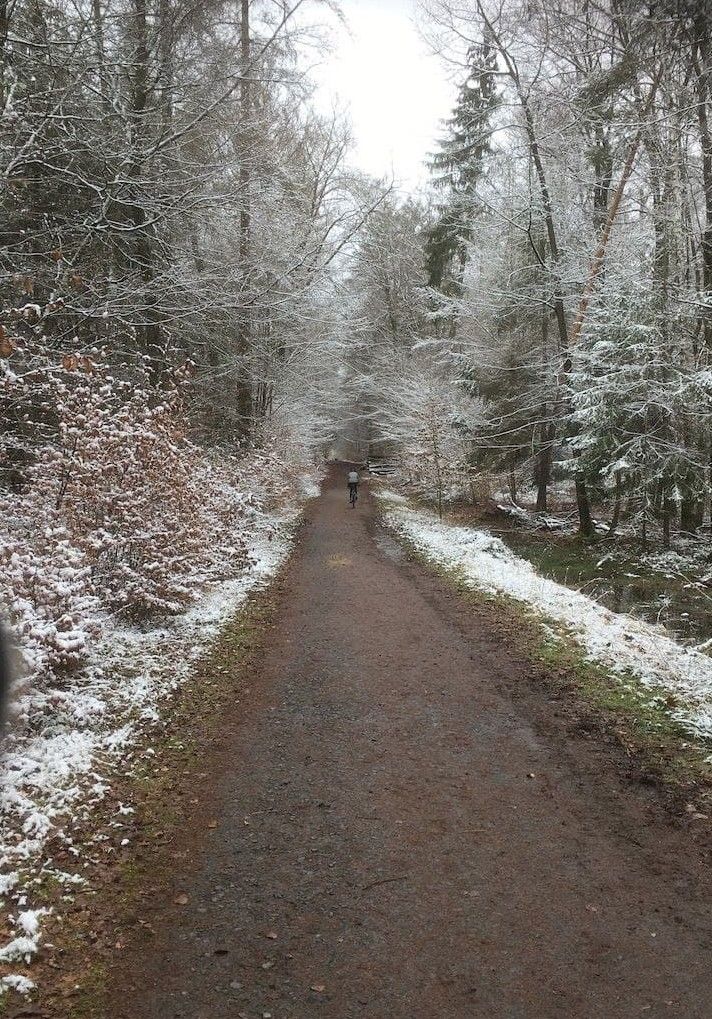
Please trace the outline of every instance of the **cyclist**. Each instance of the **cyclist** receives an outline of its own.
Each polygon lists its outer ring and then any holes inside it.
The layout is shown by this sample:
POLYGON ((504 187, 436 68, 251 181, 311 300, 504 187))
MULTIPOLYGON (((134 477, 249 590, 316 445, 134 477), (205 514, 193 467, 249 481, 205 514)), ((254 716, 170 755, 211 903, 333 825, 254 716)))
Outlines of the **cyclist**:
POLYGON ((348 480, 349 496, 352 507, 355 506, 358 493, 359 475, 355 469, 348 472, 348 480))

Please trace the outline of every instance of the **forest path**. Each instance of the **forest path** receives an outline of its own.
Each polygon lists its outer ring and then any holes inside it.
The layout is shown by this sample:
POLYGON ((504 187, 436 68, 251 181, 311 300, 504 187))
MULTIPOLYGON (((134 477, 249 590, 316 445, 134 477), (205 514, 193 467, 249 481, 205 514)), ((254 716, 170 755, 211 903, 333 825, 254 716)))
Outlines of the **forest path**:
POLYGON ((158 936, 126 951, 112 1002, 116 1017, 218 1019, 225 1017, 423 1019, 673 1016, 688 1019, 712 1016, 712 916, 708 887, 699 868, 684 864, 686 834, 667 825, 644 790, 622 789, 608 774, 577 766, 574 749, 536 729, 505 691, 511 656, 480 626, 465 634, 423 571, 403 561, 378 530, 372 503, 365 493, 354 512, 348 508, 343 472, 337 470, 311 505, 280 596, 277 624, 239 708, 229 751, 233 765, 214 791, 218 828, 210 834, 200 866, 175 875, 176 887, 190 890, 190 906, 157 905, 149 918, 158 936))

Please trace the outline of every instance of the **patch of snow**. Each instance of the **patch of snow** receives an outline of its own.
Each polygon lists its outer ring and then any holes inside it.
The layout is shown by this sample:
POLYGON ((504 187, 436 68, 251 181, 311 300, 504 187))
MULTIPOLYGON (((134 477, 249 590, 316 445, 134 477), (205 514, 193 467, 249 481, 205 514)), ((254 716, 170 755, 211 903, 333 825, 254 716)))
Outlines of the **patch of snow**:
POLYGON ((35 987, 35 983, 25 976, 16 974, 10 974, 0 978, 0 993, 4 993, 7 989, 11 989, 18 993, 24 995, 29 994, 35 987))
POLYGON ((408 502, 407 498, 399 494, 389 490, 384 489, 376 490, 377 497, 382 501, 406 506, 408 502))
POLYGON ((530 606, 544 618, 565 624, 575 640, 584 648, 589 659, 599 663, 622 678, 633 676, 643 688, 673 694, 679 706, 671 713, 693 735, 705 739, 712 739, 712 658, 698 650, 681 646, 660 626, 609 609, 584 594, 541 576, 528 561, 517 556, 499 539, 483 531, 441 522, 430 512, 403 505, 407 501, 390 497, 384 500, 385 522, 402 534, 427 556, 445 567, 458 570, 468 584, 483 590, 512 597, 530 606))
POLYGON ((0 875, 0 896, 5 896, 19 883, 19 877, 18 872, 15 871, 0 875))
POLYGON ((27 910, 20 913, 17 918, 17 926, 29 937, 35 937, 39 932, 40 923, 39 922, 41 917, 50 911, 46 909, 38 909, 36 910, 27 910))
POLYGON ((38 950, 38 936, 30 937, 22 935, 13 939, 0 949, 0 962, 16 962, 20 961, 29 963, 38 950))
POLYGON ((320 495, 321 491, 321 485, 310 476, 304 476, 299 479, 300 488, 304 497, 308 499, 314 498, 320 495))

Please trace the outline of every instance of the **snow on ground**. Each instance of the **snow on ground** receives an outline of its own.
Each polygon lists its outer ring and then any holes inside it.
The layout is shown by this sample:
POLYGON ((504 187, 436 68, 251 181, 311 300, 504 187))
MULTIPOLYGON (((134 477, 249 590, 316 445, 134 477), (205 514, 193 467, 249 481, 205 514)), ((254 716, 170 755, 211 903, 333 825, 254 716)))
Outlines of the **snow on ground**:
MULTIPOLYGON (((13 706, 13 725, 5 743, 0 784, 0 896, 5 896, 15 937, 0 948, 0 963, 28 963, 39 949, 42 919, 49 911, 33 900, 41 898, 40 884, 49 877, 69 891, 84 882, 80 874, 67 874, 54 867, 45 850, 48 838, 61 840, 80 866, 88 847, 77 839, 76 832, 91 826, 92 811, 111 794, 111 775, 120 764, 122 771, 129 770, 142 733, 170 713, 165 701, 192 673, 196 662, 249 594, 273 576, 291 548, 292 526, 304 500, 318 494, 319 488, 313 477, 300 478, 301 504, 280 515, 261 512, 253 516, 248 532, 249 567, 239 575, 210 585, 184 613, 166 619, 160 626, 123 626, 105 619, 87 666, 58 689, 28 689, 13 706)), ((10 974, 0 979, 0 996, 6 988, 29 993, 33 985, 24 975, 10 974)), ((121 828, 121 817, 132 809, 117 803, 114 827, 121 828)))
POLYGON ((318 496, 320 493, 320 484, 311 476, 302 476, 299 480, 301 488, 305 498, 309 499, 318 496))
POLYGON ((404 536, 427 557, 448 568, 457 569, 468 583, 489 592, 510 596, 526 604, 548 619, 564 624, 589 657, 622 677, 633 677, 654 696, 673 694, 679 706, 671 712, 693 736, 712 739, 712 658, 696 650, 685 648, 673 640, 663 628, 628 615, 614 612, 582 593, 540 576, 528 561, 517 556, 499 539, 484 531, 442 522, 431 512, 409 506, 401 496, 382 490, 378 495, 382 502, 386 523, 404 536))

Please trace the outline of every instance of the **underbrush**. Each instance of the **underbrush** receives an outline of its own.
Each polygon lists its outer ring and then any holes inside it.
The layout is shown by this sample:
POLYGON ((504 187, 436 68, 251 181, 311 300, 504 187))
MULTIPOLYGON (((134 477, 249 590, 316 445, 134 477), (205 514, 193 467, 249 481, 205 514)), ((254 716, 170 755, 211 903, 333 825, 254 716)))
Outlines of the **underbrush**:
POLYGON ((56 682, 85 663, 90 645, 108 624, 141 623, 183 612, 210 581, 235 574, 250 564, 245 535, 255 515, 279 497, 291 468, 270 448, 244 455, 224 449, 204 449, 189 438, 183 404, 190 368, 171 371, 157 381, 140 360, 113 367, 99 350, 91 357, 63 357, 38 346, 14 350, 8 360, 0 360, 0 420, 6 425, 0 444, 0 610, 15 640, 18 672, 23 680, 56 682))

